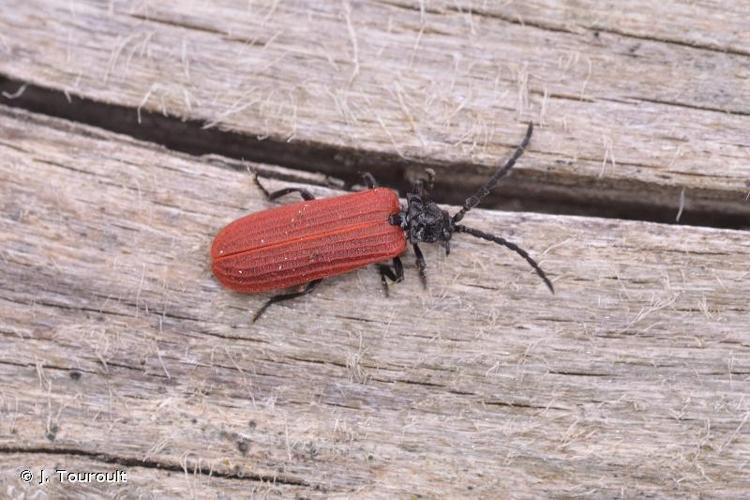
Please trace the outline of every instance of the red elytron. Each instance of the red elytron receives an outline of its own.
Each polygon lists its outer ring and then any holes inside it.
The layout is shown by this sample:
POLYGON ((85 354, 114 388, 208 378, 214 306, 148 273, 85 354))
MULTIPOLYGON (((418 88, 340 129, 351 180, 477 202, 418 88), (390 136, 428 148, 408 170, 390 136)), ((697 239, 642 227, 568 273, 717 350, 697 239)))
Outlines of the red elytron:
POLYGON ((389 222, 390 217, 398 214, 400 210, 399 200, 395 192, 386 188, 375 188, 338 197, 298 202, 248 215, 229 224, 218 233, 212 245, 213 273, 223 285, 235 291, 252 293, 292 287, 351 271, 367 265, 392 259, 406 251, 406 239, 402 228, 389 222))

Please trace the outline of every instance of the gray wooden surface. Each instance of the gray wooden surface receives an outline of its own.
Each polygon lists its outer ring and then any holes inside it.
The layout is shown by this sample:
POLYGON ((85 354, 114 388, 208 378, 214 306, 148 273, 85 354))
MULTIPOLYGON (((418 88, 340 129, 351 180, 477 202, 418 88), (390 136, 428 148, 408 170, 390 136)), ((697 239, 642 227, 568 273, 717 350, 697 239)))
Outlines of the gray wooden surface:
POLYGON ((483 229, 498 231, 530 249, 552 276, 559 293, 553 297, 519 258, 489 244, 457 237, 450 258, 428 249, 431 289, 421 291, 413 264, 407 260, 407 279, 384 298, 374 268, 330 280, 307 299, 273 307, 254 325, 250 315, 266 298, 228 293, 211 278, 207 253, 212 235, 223 224, 247 212, 267 207, 246 173, 228 169, 223 161, 191 158, 95 129, 2 109, 2 298, 2 456, 5 488, 24 492, 13 472, 22 465, 124 466, 137 487, 181 488, 228 493, 247 486, 282 493, 537 495, 740 494, 748 485, 747 385, 750 339, 747 331, 750 243, 744 232, 595 219, 477 211, 466 220, 483 229))
POLYGON ((750 488, 750 324, 750 235, 747 231, 595 217, 617 213, 632 219, 674 220, 683 199, 683 220, 738 228, 750 226, 748 124, 750 86, 747 6, 725 2, 600 3, 596 2, 242 2, 8 1, 0 13, 0 285, 0 496, 13 498, 312 497, 743 497, 750 488), (348 177, 365 167, 400 187, 430 164, 438 170, 439 193, 455 203, 520 141, 527 119, 538 125, 530 150, 488 206, 526 207, 525 197, 550 211, 578 211, 582 216, 477 209, 465 222, 517 242, 538 258, 558 289, 554 297, 519 257, 487 242, 456 236, 450 256, 427 246, 429 290, 421 290, 412 254, 405 256, 406 278, 385 298, 373 267, 327 281, 310 297, 272 307, 255 325, 249 320, 267 296, 246 296, 223 290, 211 275, 208 251, 212 237, 225 224, 244 214, 273 206, 262 198, 245 169, 257 168, 270 188, 302 184, 320 196, 335 195, 320 172, 348 177), (128 471, 128 484, 28 484, 19 478, 25 468, 38 476, 41 470, 128 471))

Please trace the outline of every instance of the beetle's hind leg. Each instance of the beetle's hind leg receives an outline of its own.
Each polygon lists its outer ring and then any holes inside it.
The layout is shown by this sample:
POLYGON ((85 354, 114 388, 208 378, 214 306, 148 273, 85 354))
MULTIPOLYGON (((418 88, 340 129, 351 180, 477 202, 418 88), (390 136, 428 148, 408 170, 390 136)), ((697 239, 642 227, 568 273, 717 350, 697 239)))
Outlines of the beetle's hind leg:
POLYGON ((269 306, 275 303, 293 299, 310 293, 321 283, 322 279, 318 279, 308 283, 302 291, 292 293, 273 296, 256 312, 252 320, 253 324, 264 313, 269 306))
POLYGON ((386 278, 391 280, 392 282, 397 283, 402 281, 404 277, 403 265, 399 257, 395 257, 393 260, 393 268, 385 264, 378 264, 378 269, 380 274, 382 286, 386 297, 389 296, 388 284, 386 278))
POLYGON ((419 273, 420 280, 424 289, 428 288, 427 287, 426 271, 426 264, 423 253, 417 244, 413 244, 413 248, 416 256, 416 263, 419 273))
MULTIPOLYGON (((374 176, 369 172, 361 172, 361 171, 357 173, 361 178, 361 185, 359 182, 355 181, 346 182, 343 188, 345 191, 355 192, 355 187, 359 188, 364 185, 365 190, 372 189, 379 187, 378 183, 374 176)), ((336 189, 342 189, 340 186, 336 186, 336 189)))
POLYGON ((273 192, 269 192, 260 182, 256 173, 253 177, 254 182, 258 187, 264 194, 269 201, 272 201, 282 196, 292 193, 299 193, 304 200, 307 201, 315 199, 314 195, 308 191, 304 189, 298 188, 286 188, 273 192))
POLYGON ((372 189, 379 187, 378 183, 374 176, 369 172, 361 172, 361 171, 357 173, 361 178, 361 185, 359 182, 355 181, 348 182, 344 185, 343 189, 347 191, 355 192, 355 187, 359 188, 364 185, 365 190, 372 189))
POLYGON ((361 174, 363 180, 367 188, 370 189, 377 188, 378 184, 374 176, 369 172, 365 172, 361 174))

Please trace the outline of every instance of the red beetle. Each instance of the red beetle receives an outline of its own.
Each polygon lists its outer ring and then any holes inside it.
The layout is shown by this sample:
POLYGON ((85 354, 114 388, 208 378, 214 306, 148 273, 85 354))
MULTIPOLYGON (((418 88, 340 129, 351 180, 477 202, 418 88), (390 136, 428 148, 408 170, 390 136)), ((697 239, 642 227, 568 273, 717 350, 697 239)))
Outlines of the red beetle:
POLYGON ((309 293, 325 278, 345 273, 368 265, 392 259, 394 265, 378 264, 382 282, 387 295, 387 279, 396 282, 403 280, 403 267, 399 257, 406 249, 407 241, 413 245, 421 280, 425 284, 425 262, 418 242, 440 242, 449 254, 449 242, 454 232, 461 232, 503 245, 521 255, 532 267, 554 294, 553 286, 537 263, 520 247, 502 238, 458 224, 467 212, 476 206, 495 186, 500 178, 508 172, 523 153, 531 138, 534 126, 530 123, 525 137, 512 156, 477 192, 466 200, 461 210, 451 216, 430 199, 435 172, 428 170, 428 183, 417 182, 414 192, 407 195, 407 207, 401 208, 396 191, 378 187, 370 174, 365 175, 368 190, 326 199, 317 200, 305 189, 287 188, 269 194, 256 178, 257 184, 270 200, 295 192, 300 194, 304 201, 248 215, 229 224, 218 233, 211 248, 214 274, 223 285, 238 292, 254 293, 306 285, 302 291, 274 296, 254 315, 253 322, 273 303, 309 293))

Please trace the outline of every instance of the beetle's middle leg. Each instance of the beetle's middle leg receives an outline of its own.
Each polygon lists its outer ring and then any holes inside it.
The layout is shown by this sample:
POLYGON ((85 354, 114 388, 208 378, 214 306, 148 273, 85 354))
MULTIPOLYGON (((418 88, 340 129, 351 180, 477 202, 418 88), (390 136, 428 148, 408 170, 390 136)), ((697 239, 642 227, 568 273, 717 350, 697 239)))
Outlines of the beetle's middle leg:
POLYGON ((321 283, 322 279, 318 279, 307 283, 305 287, 302 291, 278 295, 272 297, 256 312, 252 320, 253 324, 264 313, 269 306, 275 303, 292 299, 311 293, 317 286, 321 283))
POLYGON ((299 193, 304 200, 307 201, 315 199, 314 195, 305 189, 299 188, 286 188, 273 192, 269 192, 260 182, 257 175, 254 175, 253 179, 256 185, 264 194, 269 201, 272 201, 282 196, 292 193, 299 193))
POLYGON ((403 265, 399 257, 395 257, 393 260, 393 268, 385 264, 378 264, 378 268, 385 295, 387 298, 389 295, 388 285, 386 279, 390 279, 392 282, 397 283, 402 281, 404 277, 403 265))

